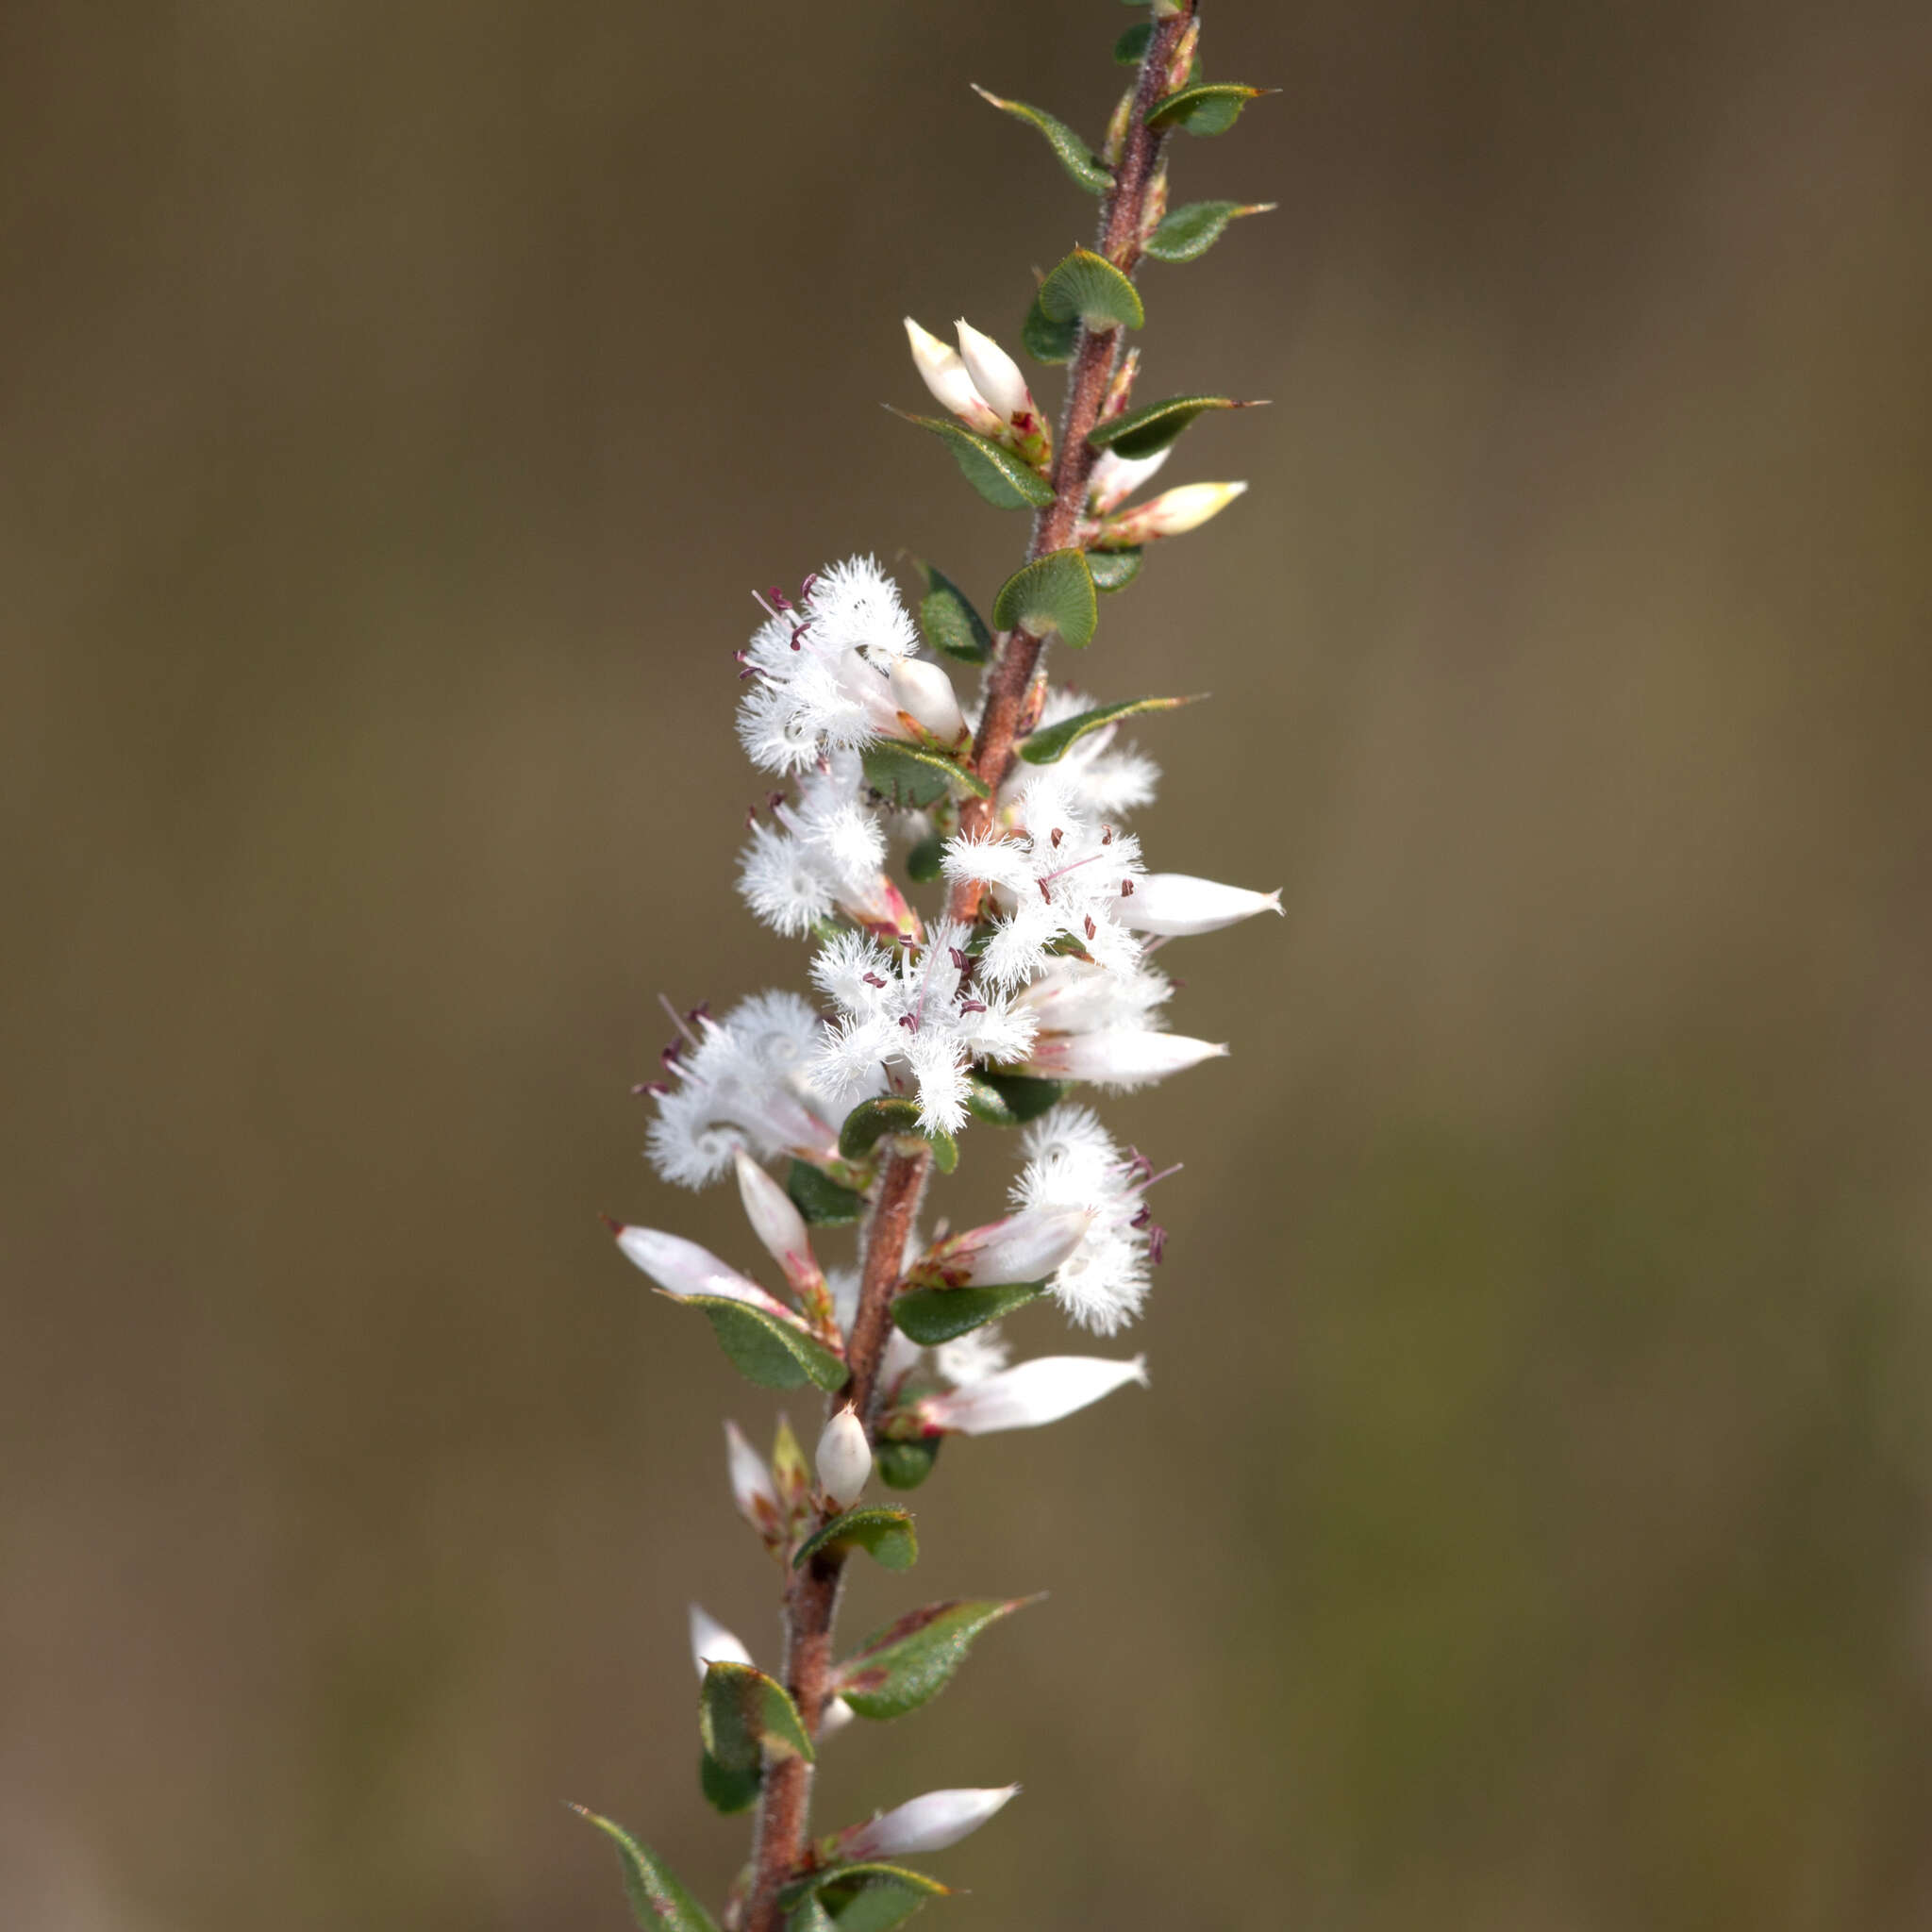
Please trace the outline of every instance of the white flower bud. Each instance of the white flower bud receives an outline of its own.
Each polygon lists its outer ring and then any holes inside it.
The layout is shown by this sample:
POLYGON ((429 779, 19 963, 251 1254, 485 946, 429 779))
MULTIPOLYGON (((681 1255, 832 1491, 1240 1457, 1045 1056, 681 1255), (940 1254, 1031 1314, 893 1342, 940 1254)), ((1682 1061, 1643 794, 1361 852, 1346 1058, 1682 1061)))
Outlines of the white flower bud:
POLYGON ((1103 451, 1094 465, 1090 480, 1090 499, 1092 510, 1101 515, 1118 507, 1164 465, 1175 445, 1171 444, 1146 457, 1135 458, 1122 457, 1110 449, 1103 451))
POLYGON ((954 1286, 979 1286, 1043 1280, 1077 1249, 1094 1221, 1092 1211, 1075 1207, 1031 1209, 971 1230, 942 1244, 935 1257, 936 1270, 954 1286))
POLYGON ((1045 1424, 1064 1418, 1132 1381, 1147 1385, 1143 1356, 1125 1361, 1082 1357, 1049 1357, 1029 1361, 970 1385, 926 1398, 920 1406, 920 1415, 930 1426, 945 1431, 974 1435, 1045 1424))
POLYGON ((826 1423, 817 1446, 815 1459, 821 1487, 841 1510, 852 1507, 863 1491, 872 1473, 873 1458, 866 1429, 850 1406, 836 1412, 826 1423))
POLYGON ((784 1315, 789 1313, 775 1298, 698 1244, 669 1233, 637 1226, 623 1226, 616 1231, 621 1251, 672 1296, 708 1295, 744 1302, 784 1315))
POLYGON ((889 675, 893 703, 936 738, 950 745, 960 740, 968 729, 951 680, 939 666, 923 660, 905 658, 894 660, 889 675))
POLYGON ((1180 486, 1120 514, 1108 523, 1105 538, 1109 543, 1129 546, 1194 530, 1212 518, 1248 489, 1245 482, 1202 483, 1180 486))
POLYGON ((935 400, 976 432, 995 436, 1006 426, 1004 421, 978 391, 958 353, 929 333, 908 316, 904 322, 916 368, 935 400))
POLYGON ((1036 1047, 1028 1070, 1042 1074, 1129 1087, 1164 1077, 1229 1053, 1226 1045, 1159 1031, 1122 1028, 1081 1034, 1043 1037, 1036 1047))
POLYGON ((1114 914, 1119 923, 1133 930, 1166 936, 1192 936, 1224 927, 1267 911, 1281 913, 1280 892, 1263 893, 1181 874, 1149 874, 1137 878, 1132 895, 1122 900, 1114 914))
POLYGON ((734 1422, 726 1420, 724 1426, 727 1443, 727 1468, 734 1502, 741 1515, 763 1536, 775 1536, 781 1521, 780 1505, 769 1468, 734 1422))
POLYGON ((698 1675, 703 1678, 710 1662, 729 1662, 750 1665, 753 1661, 750 1652, 736 1636, 711 1617, 696 1602, 689 1606, 691 1646, 698 1675))
POLYGON ((806 1223, 791 1198, 771 1174, 741 1147, 735 1152, 735 1164, 742 1204, 755 1234, 774 1260, 787 1271, 788 1278, 802 1264, 811 1264, 812 1249, 806 1223))
POLYGON ((1026 382, 1016 362, 992 340, 960 318, 956 324, 960 355, 973 384, 988 404, 1006 423, 1022 414, 1037 414, 1026 382))
POLYGON ((821 1744, 855 1721, 856 1714, 848 1702, 840 1696, 832 1696, 824 1706, 816 1740, 821 1744))
POLYGON ((841 1836, 840 1856, 854 1860, 894 1858, 943 1850, 965 1838, 997 1813, 1021 1789, 1016 1785, 1003 1788, 945 1790, 924 1794, 841 1836))

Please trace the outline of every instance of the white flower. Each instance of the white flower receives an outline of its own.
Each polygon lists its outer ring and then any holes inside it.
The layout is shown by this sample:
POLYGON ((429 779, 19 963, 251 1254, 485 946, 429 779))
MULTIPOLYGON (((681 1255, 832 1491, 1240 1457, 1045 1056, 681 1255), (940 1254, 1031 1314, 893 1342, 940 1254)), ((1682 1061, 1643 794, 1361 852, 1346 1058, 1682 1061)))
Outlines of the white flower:
POLYGON ((1064 1418, 1132 1381, 1147 1385, 1143 1356, 1125 1362, 1087 1357, 1049 1357, 1028 1361, 967 1386, 922 1398, 915 1414, 931 1430, 976 1435, 1045 1424, 1064 1418))
POLYGON ((711 1661, 751 1665, 754 1661, 749 1651, 737 1637, 694 1602, 689 1606, 691 1647, 699 1678, 704 1677, 711 1661))
POLYGON ((815 1461, 821 1486, 840 1509, 850 1509, 862 1493, 873 1471, 873 1457, 865 1426, 849 1406, 837 1411, 825 1424, 816 1449, 815 1461))
POLYGON ((1085 1206, 1052 1205, 1034 1208, 971 1230, 941 1242, 919 1265, 920 1276, 933 1275, 952 1287, 982 1286, 1043 1280, 1077 1251, 1088 1234, 1093 1216, 1085 1206))
POLYGON ((1042 1040, 1024 1070, 1036 1075, 1079 1080, 1126 1091, 1227 1055, 1228 1045, 1161 1031, 1113 1029, 1042 1040))
POLYGON ((1016 997, 1015 1008, 1033 1017, 1039 1029, 1024 1072, 1044 1077, 1072 1078, 1127 1090, 1226 1054, 1225 1045, 1171 1034, 1158 1028, 1158 1008, 1171 994, 1171 986, 1159 973, 1140 960, 1127 972, 1108 972, 1074 960, 1058 959, 1016 997))
POLYGON ((782 1509, 769 1468, 734 1422, 727 1420, 724 1424, 727 1447, 727 1471, 734 1502, 741 1517, 769 1541, 775 1541, 782 1528, 782 1509))
POLYGON ((1010 1351, 996 1324, 991 1324, 938 1346, 932 1353, 937 1372, 956 1390, 986 1380, 1008 1367, 1010 1351))
POLYGON ((1162 936, 1191 936, 1223 928, 1266 911, 1281 912, 1280 892, 1263 893, 1182 874, 1144 874, 1117 914, 1123 924, 1135 930, 1162 936))
MULTIPOLYGON (((1154 800, 1159 774, 1158 764, 1136 746, 1115 747, 1121 726, 1109 724, 1078 737, 1054 764, 1046 768, 1018 760, 1001 793, 1002 804, 1017 806, 1019 822, 1025 823, 1024 795, 1044 780, 1058 783, 1076 810, 1094 823, 1118 819, 1154 800)), ((1037 729, 1054 725, 1091 708, 1091 699, 1078 692, 1062 689, 1048 692, 1037 729)))
POLYGON ((1171 444, 1146 457, 1136 458, 1124 458, 1111 450, 1104 450, 1094 464, 1089 483, 1091 508, 1095 514, 1105 514, 1119 506, 1164 465, 1174 445, 1171 444))
POLYGON ((824 947, 813 961, 812 979, 840 1010, 838 1024, 824 1038, 812 1067, 818 1090, 839 1104, 849 1104, 879 1090, 885 1074, 903 1069, 917 1088, 922 1131, 955 1133, 966 1123, 967 1072, 975 1058, 1004 1063, 1024 1058, 1032 1041, 1033 1027, 995 988, 982 988, 968 971, 964 929, 950 922, 935 926, 923 946, 907 943, 889 952, 859 934, 841 934, 824 947))
POLYGON ((620 1250, 674 1299, 707 1296, 736 1301, 791 1320, 796 1320, 774 1296, 694 1242, 668 1232, 625 1224, 615 1229, 620 1250))
POLYGON ((1005 425, 1002 416, 982 397, 958 351, 929 333, 909 316, 903 319, 915 365, 933 397, 974 432, 997 438, 1005 425))
POLYGON ((839 1849, 841 1858, 858 1861, 902 1857, 943 1850, 964 1839, 996 1814, 1020 1790, 1018 1784, 1003 1788, 945 1790, 926 1793, 841 1835, 839 1849))
POLYGON ((886 838, 877 812, 863 802, 864 780, 860 755, 848 750, 831 753, 800 778, 796 801, 774 794, 771 827, 754 820, 740 859, 739 889, 758 918, 782 933, 797 937, 839 910, 870 928, 891 932, 916 929, 916 923, 896 885, 885 872, 886 838))

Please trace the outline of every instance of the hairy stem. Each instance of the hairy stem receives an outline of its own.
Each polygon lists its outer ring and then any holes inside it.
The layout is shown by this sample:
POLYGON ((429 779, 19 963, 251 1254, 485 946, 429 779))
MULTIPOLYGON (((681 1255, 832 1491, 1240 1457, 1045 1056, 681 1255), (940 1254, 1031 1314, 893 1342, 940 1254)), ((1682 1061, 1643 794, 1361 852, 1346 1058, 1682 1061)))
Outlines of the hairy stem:
MULTIPOLYGON (((902 1275, 904 1249, 931 1168, 931 1154, 923 1148, 889 1156, 868 1227, 858 1308, 847 1343, 849 1379, 835 1404, 852 1404, 870 1427, 877 1407, 879 1370, 891 1333, 891 1307, 902 1275)), ((1102 206, 1098 250, 1128 275, 1141 259, 1143 222, 1165 136, 1145 127, 1143 115, 1166 91, 1176 48, 1192 21, 1193 0, 1179 12, 1159 21, 1141 66, 1125 145, 1102 206)), ((1072 363, 1054 470, 1055 502, 1036 516, 1027 560, 1070 545, 1085 506, 1095 454, 1084 440, 1098 421, 1118 357, 1120 330, 1091 331, 1082 326, 1072 363)), ((762 1785, 753 1851, 753 1882, 742 1921, 744 1932, 783 1932, 779 1892, 806 1863, 812 1766, 790 1757, 769 1764, 762 1785)), ((832 1641, 845 1557, 829 1551, 789 1575, 785 1597, 785 1680, 808 1735, 818 1735, 833 1669, 832 1641)), ((1008 774, 1043 641, 1022 629, 1001 634, 989 674, 974 767, 993 796, 1008 774)), ((978 915, 978 888, 963 881, 951 890, 948 916, 969 922, 978 915)), ((962 830, 983 830, 993 809, 990 800, 969 800, 961 814, 962 830)))

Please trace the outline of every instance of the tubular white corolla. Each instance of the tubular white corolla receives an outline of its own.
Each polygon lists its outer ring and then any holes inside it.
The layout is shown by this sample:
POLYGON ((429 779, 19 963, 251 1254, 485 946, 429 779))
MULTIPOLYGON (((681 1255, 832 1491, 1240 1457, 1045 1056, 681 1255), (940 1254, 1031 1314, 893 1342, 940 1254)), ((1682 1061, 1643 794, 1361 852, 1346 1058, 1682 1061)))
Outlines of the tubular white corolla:
POLYGON ((780 1505, 768 1466, 733 1421, 724 1422, 727 1449, 727 1473, 735 1505, 742 1518, 762 1535, 776 1535, 781 1520, 780 1505))
POLYGON ((1081 1357, 1039 1357, 961 1388, 926 1397, 919 1406, 918 1415, 928 1426, 941 1431, 976 1435, 1050 1424, 1085 1407, 1129 1383, 1147 1384, 1144 1356, 1124 1361, 1081 1357))
POLYGON ((960 357, 976 391, 1006 423, 1017 417, 1038 413, 1019 364, 995 341, 961 318, 956 324, 960 357))
POLYGON ((710 1662, 726 1662, 749 1665, 753 1663, 752 1656, 740 1639, 714 1619, 699 1605, 694 1602, 689 1606, 691 1646, 698 1675, 703 1678, 710 1662))
POLYGON ((775 1297, 696 1243, 659 1230, 628 1225, 618 1228, 616 1238, 622 1252, 675 1300, 700 1294, 738 1301, 791 1319, 790 1312, 775 1297))
POLYGON ((1106 543, 1125 547, 1192 531, 1210 520, 1247 490, 1246 482, 1186 484, 1164 492, 1145 503, 1121 512, 1106 524, 1106 543))
POLYGON ((1006 425, 1003 417, 982 397, 958 353, 908 316, 903 320, 916 368, 935 400, 977 433, 997 436, 1006 425))
POLYGON ((1079 1208, 1058 1207, 1025 1211, 971 1230, 940 1245, 931 1257, 931 1268, 954 1286, 978 1286, 1043 1280, 1077 1249, 1092 1223, 1092 1212, 1079 1208))
POLYGON ((845 1858, 862 1860, 915 1856, 945 1849, 964 1839, 996 1814, 1021 1790, 1017 1784, 1002 1788, 942 1790, 920 1796, 842 1835, 839 1850, 845 1858))
POLYGON ((1125 1088, 1162 1078, 1228 1054, 1227 1045, 1156 1030, 1114 1029, 1080 1034, 1041 1036, 1025 1071, 1049 1077, 1064 1077, 1125 1088))
POLYGON ((865 1427, 850 1406, 837 1411, 826 1423, 816 1448, 815 1460, 820 1482, 827 1496, 841 1509, 849 1509, 860 1497, 872 1474, 873 1457, 865 1427))
POLYGON ((890 673, 890 688, 894 704, 934 737, 950 745, 965 738, 967 724, 949 676, 934 663, 904 658, 892 663, 890 673))
POLYGON ((1129 929, 1161 936, 1187 937, 1217 930, 1267 911, 1282 913, 1279 891, 1264 893, 1183 874, 1146 874, 1135 881, 1132 892, 1115 909, 1115 917, 1129 929))

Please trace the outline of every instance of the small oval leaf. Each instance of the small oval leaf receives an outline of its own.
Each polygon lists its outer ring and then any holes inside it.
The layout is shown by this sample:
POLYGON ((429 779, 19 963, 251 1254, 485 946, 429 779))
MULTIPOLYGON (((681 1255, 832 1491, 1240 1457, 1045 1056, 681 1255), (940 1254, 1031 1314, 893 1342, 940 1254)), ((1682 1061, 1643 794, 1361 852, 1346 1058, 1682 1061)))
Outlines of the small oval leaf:
POLYGON ((835 1182, 810 1162, 793 1158, 786 1182, 786 1191, 808 1223, 817 1225, 838 1226, 857 1224, 864 1215, 867 1205, 864 1194, 835 1182))
POLYGON ((910 1568, 917 1559, 918 1546, 911 1517, 902 1510, 874 1507, 850 1510, 833 1519, 800 1547, 793 1559, 793 1567, 801 1567, 825 1549, 858 1547, 863 1548, 887 1569, 900 1572, 910 1568))
POLYGON ((904 1096, 881 1095, 860 1102, 846 1117, 841 1127, 840 1149, 848 1159, 863 1158, 883 1136, 918 1134, 918 1103, 904 1096))
POLYGON ((907 858, 907 872, 909 878, 916 883, 928 884, 938 882, 943 875, 944 840, 938 833, 919 841, 909 851, 907 858))
POLYGON ((1077 248, 1054 268, 1041 284, 1037 299, 1040 309, 1049 321, 1062 323, 1080 321, 1097 332, 1124 325, 1137 329, 1144 324, 1144 308, 1130 279, 1101 256, 1086 248, 1077 248))
POLYGON ((994 623, 1003 630, 1024 628, 1036 639, 1057 633, 1071 646, 1085 647, 1097 628, 1098 611, 1093 582, 1085 554, 1075 548, 1052 552, 1024 566, 1004 584, 992 607, 994 623))
POLYGON ((897 1296, 891 1310, 894 1324, 908 1339, 928 1347, 953 1341, 1039 1299, 1045 1288, 1041 1282, 947 1288, 915 1288, 897 1296))
POLYGON ((1143 559, 1143 550, 1137 545, 1118 550, 1088 552, 1090 571, 1097 591, 1106 594, 1121 591, 1139 575, 1143 559))
POLYGON ((866 783, 901 809, 924 809, 937 803, 955 788, 981 798, 989 795, 989 787, 966 766, 927 748, 894 740, 881 740, 868 746, 861 758, 866 783))
MULTIPOLYGON (((781 1907, 796 1914, 808 1899, 820 1905, 839 1932, 891 1932, 932 1898, 949 1895, 949 1889, 924 1874, 881 1862, 832 1866, 789 1887, 779 1894, 781 1907)), ((808 1918, 800 1922, 804 1926, 815 1924, 808 1918)))
POLYGON ((1203 413, 1253 407, 1229 398, 1207 396, 1180 396, 1150 404, 1101 422, 1087 436, 1088 444, 1096 449, 1113 448, 1120 457, 1136 459, 1151 456, 1174 443, 1184 430, 1203 413))
POLYGON ((878 1722, 892 1719, 929 1703, 952 1680, 980 1633, 1034 1599, 957 1600, 926 1606, 871 1634, 839 1668, 834 1687, 859 1716, 878 1722))
POLYGON ((708 1753, 701 1753, 700 1784, 702 1795, 721 1814, 730 1816, 749 1809, 757 1801, 762 1783, 761 1766, 746 1770, 727 1770, 708 1753))
POLYGON ((968 1074, 967 1106, 974 1117, 990 1124, 1008 1127, 1024 1124, 1048 1110, 1071 1091, 1073 1083, 1034 1076, 973 1071, 968 1074))
POLYGON ((1208 83, 1184 88, 1157 103, 1145 115, 1145 124, 1154 130, 1176 125, 1198 137, 1219 136, 1233 127, 1246 103, 1271 91, 1229 83, 1208 83))
POLYGON ((1029 764, 1046 764, 1058 761, 1077 739, 1131 715, 1177 709, 1198 700, 1197 696, 1138 698, 1100 707, 1034 732, 1019 747, 1019 756, 1029 764))
POLYGON ((989 630, 960 589, 930 564, 922 564, 928 591, 919 606, 918 624, 923 637, 930 648, 958 661, 983 665, 991 657, 991 640, 989 630))
POLYGON ((574 1804, 568 1807, 610 1838, 616 1843, 625 1890, 637 1924, 647 1932, 718 1932, 714 1921, 690 1895, 658 1858, 614 1822, 574 1804))
POLYGON ((1169 263, 1186 263, 1205 254, 1222 236, 1233 220, 1275 209, 1277 203, 1241 204, 1230 201, 1208 201, 1186 205, 1168 212, 1146 242, 1144 252, 1155 259, 1169 263))
POLYGON ((1045 111, 1025 103, 1000 97, 974 84, 974 92, 998 109, 1034 126, 1047 140, 1068 175, 1079 185, 1097 194, 1112 186, 1113 175, 1073 128, 1045 111))
POLYGON ((816 1755, 794 1705, 783 1686, 748 1664, 713 1660, 708 1666, 700 1699, 699 1728, 705 1752, 724 1773, 741 1774, 758 1770, 767 1757, 799 1757, 810 1763, 816 1755))
POLYGON ((1053 487, 1010 451, 945 419, 908 415, 904 418, 938 436, 948 444, 962 474, 981 496, 995 507, 1005 508, 1045 508, 1055 500, 1053 487))
POLYGON ((1070 363, 1075 352, 1080 325, 1077 316, 1057 321, 1048 318, 1041 308, 1037 291, 1021 329, 1022 345, 1032 358, 1052 367, 1070 363))
POLYGON ((888 1439, 874 1445, 874 1464, 886 1487, 904 1491, 915 1489, 928 1479, 944 1438, 936 1436, 909 1441, 888 1439))
POLYGON ((815 1895, 809 1895, 790 1911, 786 1920, 786 1932, 836 1932, 835 1923, 815 1895))
POLYGON ((809 1381, 831 1393, 847 1380, 847 1368, 841 1357, 806 1329, 794 1317, 727 1297, 693 1294, 671 1297, 681 1306, 698 1307, 706 1314, 724 1353, 741 1374, 756 1385, 778 1391, 799 1387, 809 1381))

